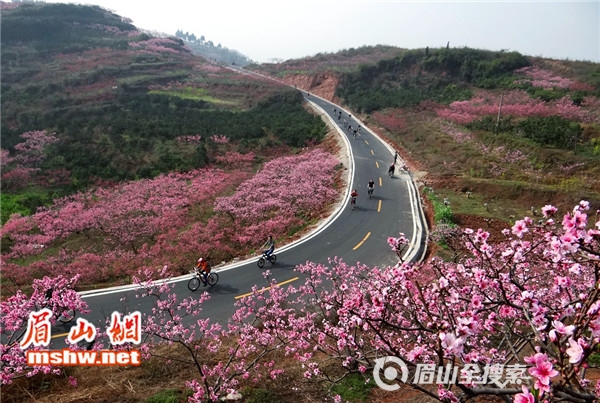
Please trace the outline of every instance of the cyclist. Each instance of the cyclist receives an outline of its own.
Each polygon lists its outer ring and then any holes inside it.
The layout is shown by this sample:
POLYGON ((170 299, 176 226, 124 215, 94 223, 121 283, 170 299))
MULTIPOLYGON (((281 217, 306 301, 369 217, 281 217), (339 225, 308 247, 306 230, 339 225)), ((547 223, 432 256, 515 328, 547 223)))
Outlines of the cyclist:
POLYGON ((208 261, 200 257, 197 262, 195 268, 197 272, 201 275, 201 279, 203 282, 205 287, 207 284, 207 277, 211 270, 211 267, 208 261))
POLYGON ((356 189, 353 189, 353 190, 350 195, 351 199, 351 203, 352 209, 353 209, 356 203, 356 199, 358 195, 358 193, 356 189))
POLYGON ((272 236, 273 235, 269 235, 269 236, 262 248, 268 248, 265 250, 263 250, 263 252, 266 256, 267 259, 269 259, 271 255, 274 251, 275 244, 272 236))
POLYGON ((395 170, 395 165, 393 164, 391 164, 388 170, 388 173, 391 178, 394 174, 395 170))
POLYGON ((368 189, 369 198, 371 198, 373 194, 374 188, 374 184, 375 184, 373 179, 372 179, 368 182, 367 191, 368 189))

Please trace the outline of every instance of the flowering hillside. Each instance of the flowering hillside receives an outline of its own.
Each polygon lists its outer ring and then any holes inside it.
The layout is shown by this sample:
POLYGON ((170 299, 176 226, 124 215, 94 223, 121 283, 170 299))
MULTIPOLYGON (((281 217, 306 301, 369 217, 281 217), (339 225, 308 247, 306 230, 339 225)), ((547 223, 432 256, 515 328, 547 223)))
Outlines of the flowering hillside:
POLYGON ((228 154, 224 159, 236 161, 235 167, 227 170, 207 168, 181 173, 169 173, 150 179, 127 182, 107 187, 100 187, 55 200, 52 205, 28 216, 13 215, 0 231, 6 245, 2 255, 2 279, 20 287, 43 275, 80 275, 80 285, 124 281, 141 270, 155 270, 167 265, 172 276, 187 271, 198 256, 209 256, 216 262, 241 256, 261 246, 265 232, 281 242, 294 229, 298 229, 317 216, 338 195, 333 185, 337 158, 318 148, 298 155, 278 158, 266 163, 258 173, 252 176, 253 155, 228 154), (235 188, 235 192, 229 196, 222 196, 235 188))

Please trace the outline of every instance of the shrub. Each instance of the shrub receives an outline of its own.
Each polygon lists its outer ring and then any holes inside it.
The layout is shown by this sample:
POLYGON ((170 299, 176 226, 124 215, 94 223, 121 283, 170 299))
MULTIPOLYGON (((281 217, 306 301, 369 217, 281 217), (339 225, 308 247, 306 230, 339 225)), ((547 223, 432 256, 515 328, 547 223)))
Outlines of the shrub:
POLYGON ((583 128, 577 123, 572 122, 564 118, 557 116, 550 116, 548 117, 531 117, 518 124, 518 129, 521 130, 524 136, 533 140, 539 144, 568 149, 573 149, 580 144, 582 140, 583 128))

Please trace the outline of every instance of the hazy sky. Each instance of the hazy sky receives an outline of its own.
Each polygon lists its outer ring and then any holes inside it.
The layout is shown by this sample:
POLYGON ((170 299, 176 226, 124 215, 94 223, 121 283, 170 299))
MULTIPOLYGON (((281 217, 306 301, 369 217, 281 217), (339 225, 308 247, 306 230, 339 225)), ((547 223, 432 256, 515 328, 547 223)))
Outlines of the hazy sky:
MULTIPOLYGON (((240 52, 256 62, 266 62, 272 59, 289 59, 369 45, 383 44, 404 48, 445 47, 449 41, 451 47, 468 47, 480 49, 517 51, 526 55, 560 59, 600 61, 600 0, 572 1, 486 1, 454 1, 296 0, 167 0, 86 0, 73 3, 97 4, 133 21, 138 28, 174 35, 178 29, 240 52)), ((47 2, 71 2, 67 1, 47 0, 47 2)))

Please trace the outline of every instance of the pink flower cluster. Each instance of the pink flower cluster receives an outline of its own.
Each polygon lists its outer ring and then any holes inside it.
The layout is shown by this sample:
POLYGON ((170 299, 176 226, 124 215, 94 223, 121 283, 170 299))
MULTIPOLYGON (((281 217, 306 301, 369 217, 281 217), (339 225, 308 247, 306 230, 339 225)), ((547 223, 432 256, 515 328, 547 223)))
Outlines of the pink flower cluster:
POLYGON ((29 185, 35 185, 46 186, 48 183, 44 181, 44 176, 39 168, 40 164, 47 158, 46 149, 47 146, 60 140, 53 134, 49 134, 45 131, 30 131, 22 134, 21 137, 26 140, 14 146, 15 154, 11 156, 9 151, 5 150, 1 150, 1 165, 3 168, 1 172, 1 177, 4 187, 10 189, 19 189, 29 185))
POLYGON ((454 141, 458 143, 471 142, 474 138, 472 134, 468 132, 462 131, 457 128, 454 125, 448 124, 442 126, 442 131, 454 139, 454 141))
POLYGON ((246 154, 242 154, 238 152, 227 151, 224 156, 215 156, 215 159, 221 166, 233 168, 234 167, 236 168, 251 167, 255 159, 255 155, 251 152, 246 154))
POLYGON ((44 148, 48 145, 57 142, 58 138, 53 134, 49 134, 45 131, 30 131, 22 134, 21 136, 25 141, 14 146, 17 154, 14 158, 24 166, 30 167, 39 165, 45 158, 44 148))
POLYGON ((534 365, 528 369, 529 374, 533 376, 535 380, 534 383, 534 388, 541 392, 550 392, 550 384, 551 378, 556 377, 560 373, 553 368, 553 364, 549 361, 547 355, 539 352, 532 356, 524 358, 525 362, 532 365, 534 365))
POLYGON ((141 41, 135 41, 129 42, 129 46, 134 49, 151 53, 156 53, 163 54, 168 53, 175 54, 179 54, 182 52, 179 50, 180 46, 176 41, 166 38, 152 38, 147 40, 141 41))
POLYGON ((593 90, 590 86, 575 82, 575 81, 557 75, 550 71, 541 68, 537 66, 527 66, 514 71, 517 74, 523 74, 528 78, 517 80, 516 83, 529 82, 532 86, 547 89, 557 88, 564 89, 582 90, 581 89, 593 90))
POLYGON ((283 235, 280 228, 293 226, 301 224, 314 213, 321 211, 327 201, 332 199, 337 193, 333 187, 333 171, 338 161, 329 154, 319 149, 314 150, 297 156, 279 158, 265 164, 262 170, 251 179, 243 183, 232 196, 218 198, 215 204, 215 211, 228 214, 236 224, 248 228, 245 234, 239 236, 259 238, 263 233, 270 233, 279 236, 283 235))
MULTIPOLYGON (((0 370, 1 384, 11 384, 14 378, 25 373, 30 376, 40 373, 51 373, 58 374, 62 373, 62 369, 52 366, 28 367, 25 352, 20 345, 30 313, 45 308, 50 309, 53 314, 50 318, 50 323, 55 323, 61 312, 72 310, 80 314, 90 313, 86 305, 74 288, 79 278, 78 276, 68 279, 62 276, 58 276, 54 278, 46 277, 32 281, 33 293, 28 296, 19 289, 14 295, 0 301, 0 333, 2 340, 0 347, 0 370)), ((40 349, 40 347, 30 347, 27 349, 40 349)))
POLYGON ((183 136, 177 136, 176 140, 178 144, 196 144, 200 142, 203 136, 199 135, 185 135, 183 136))
MULTIPOLYGON (((527 117, 536 116, 540 117, 559 116, 569 119, 586 123, 590 123, 596 120, 594 113, 590 110, 586 109, 587 101, 587 97, 582 106, 575 105, 569 97, 564 97, 556 101, 550 102, 544 102, 540 100, 531 99, 524 91, 518 90, 514 90, 504 95, 501 112, 502 116, 527 117)), ((497 116, 500 105, 500 98, 496 99, 491 99, 481 94, 469 100, 452 102, 447 108, 442 108, 435 110, 438 116, 456 123, 464 125, 472 122, 484 116, 497 116)))
MULTIPOLYGON (((369 367, 377 357, 389 355, 398 357, 408 363, 429 363, 440 369, 449 361, 458 365, 519 363, 522 358, 514 354, 516 347, 525 343, 537 346, 537 353, 524 359, 536 393, 503 383, 501 388, 493 387, 493 378, 481 383, 463 384, 460 388, 483 394, 512 393, 517 401, 526 402, 545 393, 549 400, 555 387, 560 387, 561 392, 592 399, 594 393, 584 372, 586 358, 598 347, 600 340, 600 296, 596 289, 596 280, 600 274, 600 222, 588 223, 586 212, 590 204, 583 201, 571 212, 563 216, 562 224, 553 219, 558 210, 552 206, 544 206, 545 221, 538 225, 528 218, 519 220, 501 243, 489 244, 489 233, 483 230, 465 230, 460 239, 469 254, 455 263, 435 259, 422 264, 398 263, 395 267, 369 268, 360 264, 350 265, 335 257, 328 265, 309 263, 296 268, 308 277, 304 285, 277 291, 277 297, 270 300, 263 293, 241 302, 247 310, 254 312, 263 307, 261 322, 268 324, 263 332, 278 333, 277 340, 290 340, 285 350, 307 366, 307 378, 328 377, 327 369, 333 358, 350 371, 360 365, 369 367)), ((440 400, 454 401, 455 397, 448 388, 430 389, 440 400)), ((396 253, 405 242, 402 237, 387 240, 396 253)))
POLYGON ((230 140, 229 139, 226 135, 214 135, 210 137, 210 140, 218 144, 228 144, 230 140))

